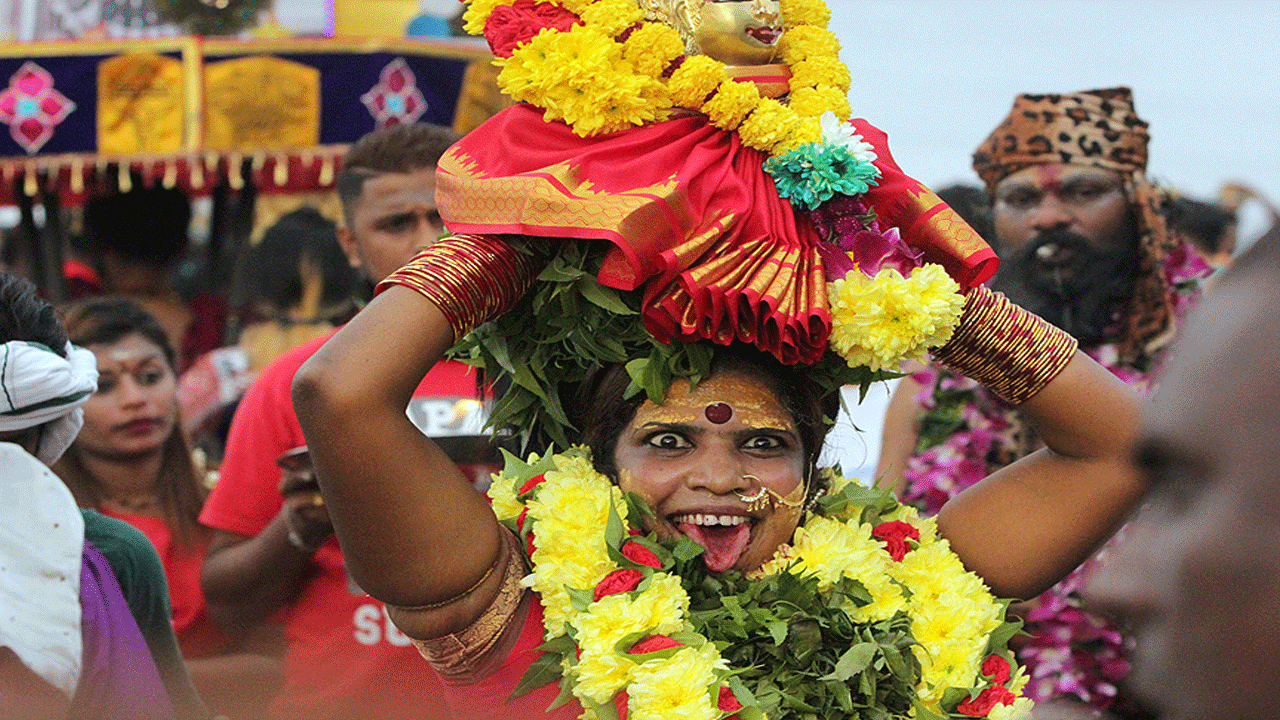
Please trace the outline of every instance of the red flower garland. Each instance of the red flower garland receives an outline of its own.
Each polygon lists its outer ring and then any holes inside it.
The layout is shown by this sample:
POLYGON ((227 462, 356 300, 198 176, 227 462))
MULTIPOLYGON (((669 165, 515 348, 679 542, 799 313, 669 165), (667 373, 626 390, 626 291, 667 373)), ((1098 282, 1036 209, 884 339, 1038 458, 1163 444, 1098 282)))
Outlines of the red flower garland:
POLYGON ((517 46, 533 39, 543 30, 548 28, 563 32, 582 22, 576 14, 559 5, 531 0, 517 0, 511 5, 500 5, 494 8, 485 24, 484 35, 494 55, 503 58, 511 57, 517 46))

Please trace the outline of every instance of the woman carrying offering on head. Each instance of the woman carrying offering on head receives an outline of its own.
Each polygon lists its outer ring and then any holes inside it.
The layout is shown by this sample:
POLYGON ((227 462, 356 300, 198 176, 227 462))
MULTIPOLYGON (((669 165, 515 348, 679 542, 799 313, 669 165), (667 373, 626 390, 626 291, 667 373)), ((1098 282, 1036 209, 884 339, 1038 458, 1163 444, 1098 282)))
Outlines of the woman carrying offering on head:
POLYGON ((978 285, 994 270, 994 254, 935 195, 897 170, 877 129, 847 119, 848 71, 837 61, 824 4, 815 0, 730 2, 602 0, 553 3, 472 2, 468 27, 484 32, 505 64, 499 83, 524 104, 505 111, 458 143, 440 163, 438 200, 452 235, 435 243, 381 285, 382 293, 303 367, 295 381, 295 402, 353 579, 391 608, 393 619, 452 686, 457 708, 479 718, 545 711, 561 693, 563 717, 662 717, 1013 716, 1027 710, 1005 642, 1013 631, 996 596, 1031 597, 1071 570, 1115 528, 1143 490, 1126 463, 1137 401, 1120 382, 1076 351, 1072 339, 978 285), (928 351, 1017 404, 1037 424, 1049 447, 974 487, 931 522, 815 463, 843 384, 872 382, 928 351), (402 412, 419 378, 457 342, 454 351, 513 383, 490 416, 546 453, 509 461, 485 500, 438 448, 415 431, 402 412))

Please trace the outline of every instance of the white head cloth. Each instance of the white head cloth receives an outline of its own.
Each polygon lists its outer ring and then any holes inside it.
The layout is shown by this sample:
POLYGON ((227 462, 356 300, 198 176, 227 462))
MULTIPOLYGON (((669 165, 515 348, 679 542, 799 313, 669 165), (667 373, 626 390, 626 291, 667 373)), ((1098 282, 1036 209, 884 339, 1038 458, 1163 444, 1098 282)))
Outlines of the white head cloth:
POLYGON ((80 586, 84 531, 83 518, 68 488, 49 468, 14 443, 0 442, 0 609, 0 646, 10 648, 25 666, 70 697, 74 693, 82 668, 82 640, 80 586))
POLYGON ((96 389, 98 376, 96 358, 92 352, 67 343, 65 359, 38 342, 10 341, 0 345, 0 432, 28 429, 44 424, 35 454, 44 463, 52 465, 71 444, 83 424, 83 412, 80 407, 96 389))

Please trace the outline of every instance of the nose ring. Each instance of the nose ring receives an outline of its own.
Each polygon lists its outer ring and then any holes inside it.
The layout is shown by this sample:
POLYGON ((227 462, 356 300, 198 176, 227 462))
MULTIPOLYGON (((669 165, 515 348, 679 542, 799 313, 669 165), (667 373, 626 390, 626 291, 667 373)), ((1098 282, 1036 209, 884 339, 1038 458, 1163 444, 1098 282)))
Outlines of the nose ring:
POLYGON ((746 494, 735 491, 735 495, 743 502, 747 504, 747 510, 753 512, 765 509, 770 503, 769 491, 762 485, 760 479, 753 475, 748 474, 742 476, 742 480, 747 482, 756 484, 756 490, 750 493, 746 494))

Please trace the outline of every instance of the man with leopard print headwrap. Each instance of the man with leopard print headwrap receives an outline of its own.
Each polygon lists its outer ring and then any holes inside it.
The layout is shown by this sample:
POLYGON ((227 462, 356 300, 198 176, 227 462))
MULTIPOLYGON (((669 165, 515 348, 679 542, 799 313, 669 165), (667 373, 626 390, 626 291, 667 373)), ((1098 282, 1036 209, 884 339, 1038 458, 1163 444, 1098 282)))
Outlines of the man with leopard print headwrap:
MULTIPOLYGON (((1169 233, 1164 216, 1167 197, 1145 178, 1149 126, 1136 115, 1128 87, 1064 94, 1019 95, 1010 113, 974 154, 974 167, 993 199, 994 246, 1002 262, 991 286, 1077 337, 1083 349, 1131 385, 1148 392, 1148 378, 1171 339, 1177 319, 1194 297, 1196 280, 1208 269, 1187 244, 1169 233)), ((893 486, 905 500, 931 513, 965 487, 1040 446, 1011 407, 978 385, 935 366, 920 370, 901 382, 889 407, 879 470, 880 484, 893 486)), ((1038 701, 1071 697, 1125 717, 1142 717, 1144 712, 1124 696, 1122 679, 1128 671, 1126 639, 1104 621, 1085 612, 1076 593, 1086 571, 1084 567, 1023 610, 1031 637, 1018 652, 1031 677, 1026 693, 1038 701)))

